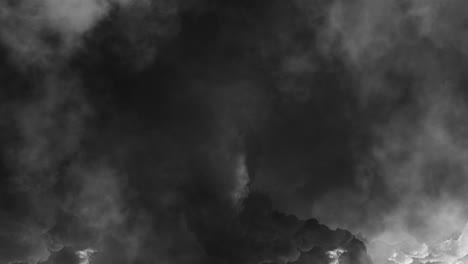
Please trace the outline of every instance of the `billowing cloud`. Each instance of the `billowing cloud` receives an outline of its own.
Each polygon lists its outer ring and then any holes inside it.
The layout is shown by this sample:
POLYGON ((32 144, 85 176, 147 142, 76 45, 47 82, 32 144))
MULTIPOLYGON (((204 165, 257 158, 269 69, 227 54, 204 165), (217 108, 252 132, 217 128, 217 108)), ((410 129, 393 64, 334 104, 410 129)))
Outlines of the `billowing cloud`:
POLYGON ((24 1, 0 3, 1 67, 5 90, 0 93, 3 105, 0 112, 5 133, 0 136, 2 149, 0 207, 0 262, 59 263, 334 263, 371 263, 366 250, 377 264, 381 260, 403 263, 456 256, 445 262, 462 259, 464 235, 459 234, 468 219, 463 202, 466 196, 465 94, 465 51, 462 13, 467 5, 454 0, 443 3, 436 1, 249 1, 49 0, 38 2, 24 1), (445 249, 450 243, 458 254, 445 249))

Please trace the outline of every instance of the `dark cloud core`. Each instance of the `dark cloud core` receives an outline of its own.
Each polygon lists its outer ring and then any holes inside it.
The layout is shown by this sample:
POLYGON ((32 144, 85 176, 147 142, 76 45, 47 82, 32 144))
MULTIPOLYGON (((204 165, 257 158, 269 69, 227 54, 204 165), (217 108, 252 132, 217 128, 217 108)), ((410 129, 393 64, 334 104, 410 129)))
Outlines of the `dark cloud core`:
POLYGON ((468 260, 468 209, 465 203, 468 192, 467 98, 465 73, 468 69, 466 22, 467 4, 461 0, 349 0, 41 0, 0 1, 0 263, 93 264, 162 263, 287 264, 349 264, 461 264, 468 260))

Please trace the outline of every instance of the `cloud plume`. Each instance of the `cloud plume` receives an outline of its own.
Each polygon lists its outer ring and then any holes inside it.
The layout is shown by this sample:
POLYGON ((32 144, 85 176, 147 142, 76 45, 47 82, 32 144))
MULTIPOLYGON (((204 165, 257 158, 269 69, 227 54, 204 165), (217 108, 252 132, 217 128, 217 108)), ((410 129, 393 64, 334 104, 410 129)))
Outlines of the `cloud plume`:
POLYGON ((434 261, 456 263, 465 257, 467 172, 466 120, 466 38, 464 14, 468 5, 461 0, 335 1, 296 0, 292 1, 136 0, 24 0, 0 2, 0 100, 2 158, 0 165, 0 264, 7 263, 247 263, 423 263, 434 261))

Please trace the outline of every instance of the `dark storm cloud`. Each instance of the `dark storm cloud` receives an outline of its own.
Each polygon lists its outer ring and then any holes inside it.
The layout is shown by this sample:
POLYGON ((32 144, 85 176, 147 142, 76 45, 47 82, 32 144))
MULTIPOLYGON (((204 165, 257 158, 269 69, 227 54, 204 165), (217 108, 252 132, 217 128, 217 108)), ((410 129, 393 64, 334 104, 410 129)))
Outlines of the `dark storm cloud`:
POLYGON ((370 148, 359 156, 355 164, 357 169, 354 174, 355 187, 349 186, 328 192, 313 203, 310 213, 332 225, 345 226, 355 231, 361 230, 374 242, 370 253, 377 259, 388 259, 390 250, 379 248, 411 241, 415 245, 396 250, 392 262, 403 263, 418 259, 423 263, 424 254, 446 256, 446 253, 433 253, 439 243, 453 236, 457 238, 467 221, 466 209, 463 202, 466 198, 465 139, 466 96, 464 72, 467 66, 464 44, 466 36, 463 24, 467 21, 460 13, 466 12, 466 3, 459 1, 335 1, 329 10, 328 24, 324 29, 324 39, 326 43, 333 44, 332 53, 340 55, 352 75, 364 125, 369 136, 370 148))
POLYGON ((329 3, 300 1, 92 1, 68 1, 8 2, 0 5, 5 23, 1 30, 5 87, 1 101, 5 102, 2 141, 3 152, 1 217, 0 240, 1 264, 17 261, 56 263, 84 263, 89 252, 92 263, 308 263, 333 263, 333 254, 341 254, 342 263, 369 263, 364 244, 349 232, 341 229, 332 230, 312 218, 304 208, 336 188, 366 188, 354 180, 356 152, 367 150, 366 129, 360 130, 358 99, 351 89, 353 77, 339 57, 324 52, 322 27, 326 26, 329 3))
POLYGON ((25 0, 27 1, 4 1, 0 7, 2 14, 1 38, 4 45, 8 48, 11 59, 16 60, 21 67, 29 63, 46 65, 60 62, 61 57, 66 57, 70 55, 74 49, 78 48, 81 44, 81 36, 91 29, 109 12, 113 5, 120 4, 124 4, 128 1, 96 1, 92 0, 80 1, 76 1, 72 0, 68 1, 44 1, 38 2, 25 0))

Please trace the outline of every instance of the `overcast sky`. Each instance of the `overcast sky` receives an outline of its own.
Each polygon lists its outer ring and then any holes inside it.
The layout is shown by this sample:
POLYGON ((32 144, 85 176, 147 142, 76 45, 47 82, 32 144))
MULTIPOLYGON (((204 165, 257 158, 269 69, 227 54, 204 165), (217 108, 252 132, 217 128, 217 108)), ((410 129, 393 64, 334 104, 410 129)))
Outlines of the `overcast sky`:
POLYGON ((53 264, 83 263, 162 263, 166 264, 219 263, 232 264, 289 263, 312 263, 399 264, 436 262, 453 263, 468 254, 468 242, 463 232, 468 216, 468 140, 467 78, 468 62, 467 2, 460 0, 130 0, 22 0, 0 2, 0 263, 44 263, 53 264), (438 245, 449 238, 458 248, 443 259, 438 245))

